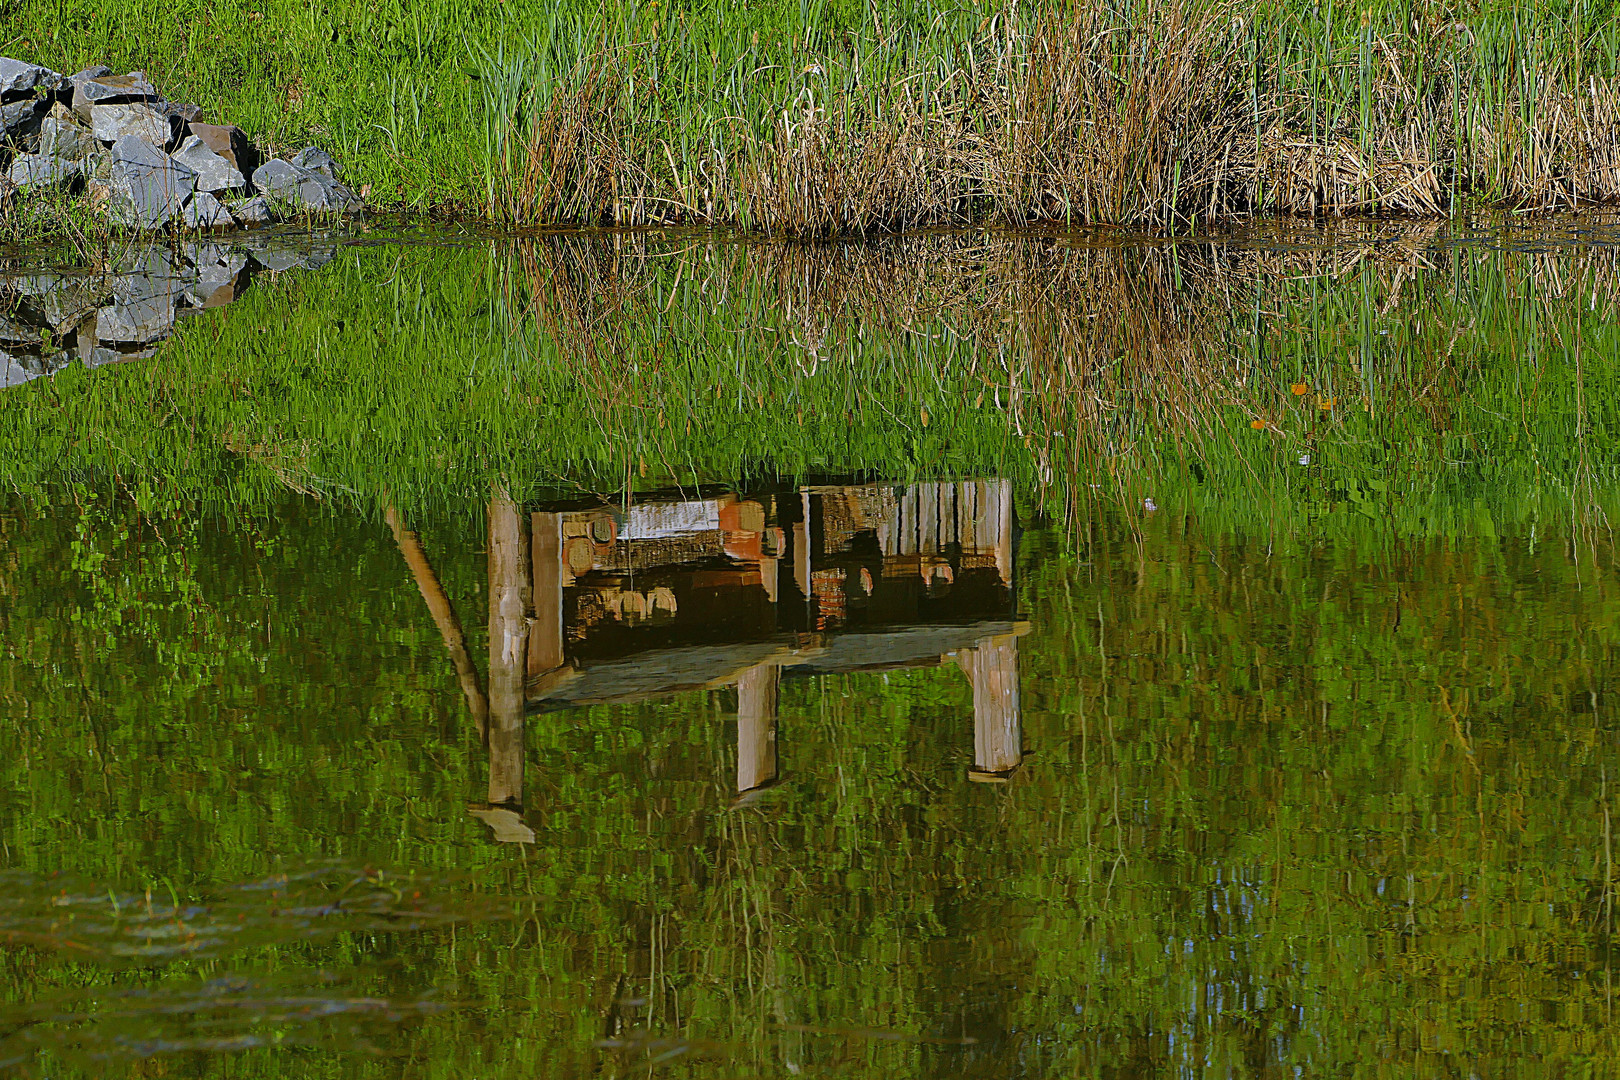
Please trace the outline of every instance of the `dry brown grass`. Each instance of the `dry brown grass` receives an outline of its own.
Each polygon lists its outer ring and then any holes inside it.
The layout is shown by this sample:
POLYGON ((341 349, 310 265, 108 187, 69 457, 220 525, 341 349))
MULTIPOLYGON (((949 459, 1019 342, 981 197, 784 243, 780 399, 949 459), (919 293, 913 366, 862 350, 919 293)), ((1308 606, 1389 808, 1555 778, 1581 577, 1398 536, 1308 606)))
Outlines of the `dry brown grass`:
MULTIPOLYGON (((860 244, 755 243, 621 234, 612 242, 558 238, 519 244, 521 271, 511 289, 592 399, 642 411, 667 405, 654 388, 667 341, 734 342, 757 382, 785 386, 819 374, 857 384, 888 356, 940 374, 969 407, 1000 408, 1048 477, 1086 480, 1063 487, 1068 496, 1105 495, 1120 505, 1141 509, 1148 480, 1164 470, 1143 457, 1174 440, 1191 460, 1233 436, 1292 459, 1311 450, 1302 431, 1340 423, 1344 413, 1376 407, 1383 423, 1402 414, 1424 432, 1449 432, 1482 358, 1516 353, 1531 339, 1550 351, 1568 327, 1572 296, 1602 299, 1592 325, 1613 315, 1620 290, 1620 253, 1598 249, 1548 254, 1469 252, 1461 266, 1436 243, 1440 223, 1346 220, 1327 232, 1152 245, 1111 243, 1103 233, 1084 238, 968 234, 879 239, 860 244), (1313 320, 1340 331, 1413 305, 1419 296, 1425 337, 1419 347, 1365 331, 1376 348, 1377 399, 1365 401, 1362 359, 1352 350, 1309 351, 1313 320), (1477 261, 1495 294, 1535 296, 1545 330, 1481 324, 1469 264, 1477 261), (729 315, 695 327, 710 312, 757 312, 740 325, 729 315)), ((1519 318, 1520 307, 1498 304, 1496 318, 1519 318)))
MULTIPOLYGON (((1334 90, 1300 52, 1270 58, 1256 7, 1236 0, 1142 0, 1128 21, 1112 5, 1091 1, 1050 6, 1035 16, 1014 7, 988 18, 942 71, 924 64, 914 75, 809 79, 785 100, 739 97, 734 108, 771 118, 766 135, 739 115, 651 118, 646 110, 658 42, 596 50, 544 89, 544 105, 523 128, 521 160, 506 178, 498 209, 519 223, 737 226, 797 236, 869 234, 938 226, 1055 222, 1169 228, 1262 214, 1440 216, 1479 202, 1522 208, 1585 206, 1620 199, 1620 94, 1612 80, 1557 70, 1526 80, 1478 61, 1478 44, 1448 22, 1415 20, 1410 31, 1369 37, 1351 102, 1341 71, 1334 90)), ((796 57, 808 73, 838 66, 838 57, 796 57)))

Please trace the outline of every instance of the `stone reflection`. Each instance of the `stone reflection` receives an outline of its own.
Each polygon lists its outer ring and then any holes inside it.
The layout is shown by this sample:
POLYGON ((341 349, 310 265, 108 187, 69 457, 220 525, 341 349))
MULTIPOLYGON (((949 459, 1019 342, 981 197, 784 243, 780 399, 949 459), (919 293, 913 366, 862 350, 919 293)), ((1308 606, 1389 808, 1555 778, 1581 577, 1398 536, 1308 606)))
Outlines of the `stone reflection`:
POLYGON ((529 841, 534 835, 523 819, 524 716, 583 705, 643 701, 695 689, 734 688, 737 695, 735 791, 742 802, 781 779, 779 703, 782 681, 813 675, 870 672, 954 662, 972 687, 974 760, 970 780, 1004 782, 1023 762, 1017 642, 1028 626, 1017 619, 1013 577, 1014 512, 1008 480, 970 480, 904 485, 806 486, 766 493, 704 492, 695 497, 650 496, 626 505, 563 503, 524 508, 497 491, 488 514, 489 633, 488 690, 484 695, 459 625, 419 543, 390 513, 390 526, 440 631, 490 758, 488 802, 468 809, 490 826, 496 840, 529 841))
POLYGON ((338 242, 308 234, 270 234, 210 239, 187 238, 170 243, 136 243, 105 264, 40 272, 38 255, 17 260, 15 270, 7 260, 0 260, 0 390, 51 375, 77 362, 91 369, 114 363, 150 357, 184 318, 234 302, 258 273, 320 267, 332 259, 338 242))

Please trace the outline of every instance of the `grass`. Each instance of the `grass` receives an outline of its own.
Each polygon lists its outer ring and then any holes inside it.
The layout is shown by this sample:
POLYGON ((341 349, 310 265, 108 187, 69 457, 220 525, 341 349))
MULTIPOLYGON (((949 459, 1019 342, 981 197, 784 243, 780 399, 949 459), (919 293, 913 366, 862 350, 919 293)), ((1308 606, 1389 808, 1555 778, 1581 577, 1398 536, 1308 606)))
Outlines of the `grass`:
MULTIPOLYGON (((1517 530, 1542 517, 1601 523, 1613 502, 1620 346, 1611 316, 1618 258, 1605 247, 1558 253, 1433 244, 1434 228, 1367 224, 1323 235, 1321 245, 1187 242, 1149 246, 988 235, 922 237, 843 246, 727 242, 696 234, 502 241, 453 249, 407 245, 351 247, 321 273, 268 284, 221 313, 189 322, 161 358, 88 374, 75 368, 8 393, 0 422, 0 481, 30 490, 112 486, 226 505, 258 505, 289 488, 369 508, 475 505, 501 480, 520 498, 780 476, 866 473, 901 479, 993 472, 1017 478, 1045 506, 1075 521, 1103 503, 1145 520, 1148 504, 1244 532, 1305 536, 1381 529, 1400 537, 1517 530)), ((1491 239, 1497 248, 1537 247, 1539 233, 1505 226, 1491 239)))
POLYGON ((1257 4, 1248 0, 1048 0, 1028 6, 839 0, 700 0, 684 3, 395 2, 328 8, 297 0, 57 0, 0 3, 0 51, 68 70, 93 62, 146 70, 161 87, 285 150, 313 142, 333 150, 374 205, 411 212, 450 211, 519 224, 709 224, 800 235, 865 234, 933 225, 1099 223, 1169 229, 1257 213, 1448 215, 1468 206, 1568 207, 1613 201, 1620 191, 1616 72, 1620 25, 1605 2, 1406 2, 1257 4))

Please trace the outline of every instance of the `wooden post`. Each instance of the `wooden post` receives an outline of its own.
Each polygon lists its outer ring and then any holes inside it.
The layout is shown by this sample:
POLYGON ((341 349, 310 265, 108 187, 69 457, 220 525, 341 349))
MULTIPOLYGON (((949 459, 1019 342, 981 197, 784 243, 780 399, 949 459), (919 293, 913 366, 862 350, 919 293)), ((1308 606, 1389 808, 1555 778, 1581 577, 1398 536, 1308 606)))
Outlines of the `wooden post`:
POLYGON ((794 527, 794 578, 801 594, 805 599, 807 611, 813 596, 811 544, 811 493, 805 490, 801 496, 801 517, 794 527))
POLYGON ((534 513, 531 518, 534 622, 530 632, 528 656, 528 674, 531 678, 556 669, 563 664, 563 590, 561 516, 554 513, 534 513))
POLYGON ((530 592, 530 549, 526 532, 527 521, 511 499, 497 493, 489 503, 488 567, 490 596, 489 633, 489 803, 521 805, 523 789, 523 729, 525 705, 524 685, 528 659, 530 592))
POLYGON ((973 691, 975 758, 969 779, 982 782, 1003 782, 1021 763, 1023 757, 1017 647, 1017 635, 1007 634, 981 639, 975 646, 958 654, 958 662, 968 676, 973 691))
POLYGON ((385 511, 385 518, 402 553, 445 644, 481 741, 487 739, 489 708, 477 669, 468 651, 463 630, 452 605, 437 577, 416 533, 404 528, 395 509, 390 505, 385 511))
POLYGON ((739 676, 738 684, 737 792, 742 794, 767 786, 776 780, 778 773, 776 720, 778 712, 780 668, 774 661, 750 667, 739 676))

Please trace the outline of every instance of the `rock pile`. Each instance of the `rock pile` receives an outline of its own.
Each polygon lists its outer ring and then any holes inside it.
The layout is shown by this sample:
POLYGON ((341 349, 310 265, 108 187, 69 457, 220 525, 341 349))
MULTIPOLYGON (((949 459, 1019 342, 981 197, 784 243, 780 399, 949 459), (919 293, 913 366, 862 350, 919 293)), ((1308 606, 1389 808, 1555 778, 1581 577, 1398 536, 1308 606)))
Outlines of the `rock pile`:
POLYGON ((230 125, 203 123, 198 106, 166 101, 140 71, 117 77, 101 66, 67 76, 14 59, 0 57, 0 194, 61 189, 83 194, 113 225, 150 231, 170 226, 203 230, 264 225, 294 214, 348 215, 361 210, 361 200, 340 181, 337 163, 326 153, 311 146, 290 159, 265 158, 241 130, 230 125))
POLYGON ((89 273, 0 264, 0 390, 50 375, 78 361, 90 368, 152 356, 180 320, 235 301, 258 272, 320 267, 333 258, 336 242, 303 234, 290 236, 268 232, 226 243, 191 238, 141 244, 125 253, 115 265, 89 273))

